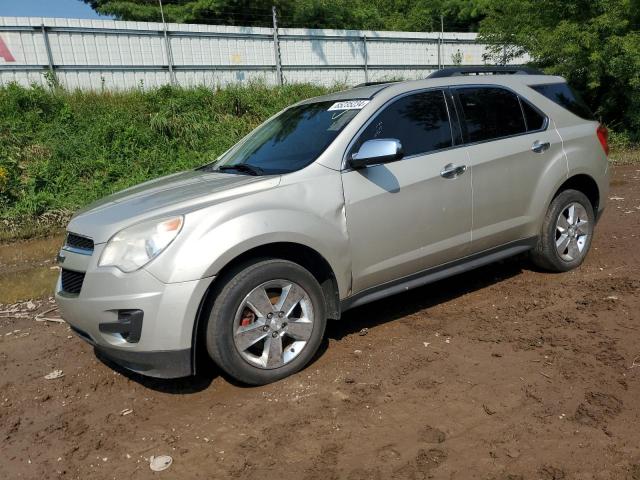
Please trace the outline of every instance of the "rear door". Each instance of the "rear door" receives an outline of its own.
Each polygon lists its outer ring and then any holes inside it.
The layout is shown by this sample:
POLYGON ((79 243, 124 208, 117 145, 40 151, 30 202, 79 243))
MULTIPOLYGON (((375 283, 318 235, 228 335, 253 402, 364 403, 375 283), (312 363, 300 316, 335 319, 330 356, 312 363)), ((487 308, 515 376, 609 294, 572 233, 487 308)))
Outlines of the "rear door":
POLYGON ((353 293, 400 278, 463 256, 469 247, 471 232, 471 176, 468 171, 458 175, 442 174, 448 165, 466 166, 466 153, 454 139, 455 135, 449 115, 449 106, 444 91, 439 89, 411 93, 394 100, 373 117, 356 138, 347 155, 355 154, 365 140, 391 138, 401 141, 405 155, 403 160, 356 170, 346 169, 342 174, 345 199, 346 217, 352 253, 353 293))
POLYGON ((532 200, 544 175, 555 175, 557 179, 567 172, 561 140, 555 128, 550 127, 548 118, 530 103, 512 91, 501 86, 463 86, 455 89, 462 128, 473 176, 473 207, 472 254, 511 242, 537 235, 539 215, 532 200))

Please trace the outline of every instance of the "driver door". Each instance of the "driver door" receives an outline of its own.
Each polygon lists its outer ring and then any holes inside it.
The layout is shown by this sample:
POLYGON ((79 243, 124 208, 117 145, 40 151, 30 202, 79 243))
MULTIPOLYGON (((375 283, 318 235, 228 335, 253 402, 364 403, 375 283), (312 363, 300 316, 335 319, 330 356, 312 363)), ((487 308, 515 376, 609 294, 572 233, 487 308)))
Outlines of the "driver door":
POLYGON ((348 155, 356 152, 366 140, 391 138, 399 140, 403 146, 404 156, 401 160, 354 170, 347 168, 342 175, 345 199, 346 217, 352 257, 352 294, 422 271, 465 256, 470 248, 472 222, 471 172, 466 170, 467 160, 466 147, 454 147, 455 141, 444 90, 427 90, 409 94, 396 99, 375 116, 359 135, 348 155))

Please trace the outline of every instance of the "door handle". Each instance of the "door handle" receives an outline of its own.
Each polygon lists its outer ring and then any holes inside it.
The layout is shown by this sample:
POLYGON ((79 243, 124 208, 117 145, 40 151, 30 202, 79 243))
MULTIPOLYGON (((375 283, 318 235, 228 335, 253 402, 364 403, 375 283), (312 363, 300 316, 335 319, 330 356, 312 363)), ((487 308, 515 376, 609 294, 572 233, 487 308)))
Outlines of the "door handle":
POLYGON ((457 177, 465 173, 468 167, 465 165, 458 166, 451 163, 446 165, 440 173, 440 175, 444 178, 452 179, 457 177))
POLYGON ((548 142, 541 142, 537 139, 532 145, 531 150, 535 153, 543 153, 550 148, 550 143, 548 142))

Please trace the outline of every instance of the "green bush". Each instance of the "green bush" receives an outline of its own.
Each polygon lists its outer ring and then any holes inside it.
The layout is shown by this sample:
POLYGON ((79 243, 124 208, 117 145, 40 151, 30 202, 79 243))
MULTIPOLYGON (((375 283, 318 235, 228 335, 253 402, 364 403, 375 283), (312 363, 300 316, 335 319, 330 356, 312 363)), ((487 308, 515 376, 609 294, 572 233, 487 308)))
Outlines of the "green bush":
POLYGON ((70 92, 57 88, 50 89, 37 86, 27 89, 14 84, 0 87, 0 229, 13 221, 24 222, 49 212, 73 210, 105 195, 149 179, 200 165, 213 160, 264 120, 281 109, 299 100, 328 92, 324 87, 301 84, 272 88, 260 83, 244 86, 230 86, 223 89, 164 87, 144 92, 137 90, 122 92, 70 92))

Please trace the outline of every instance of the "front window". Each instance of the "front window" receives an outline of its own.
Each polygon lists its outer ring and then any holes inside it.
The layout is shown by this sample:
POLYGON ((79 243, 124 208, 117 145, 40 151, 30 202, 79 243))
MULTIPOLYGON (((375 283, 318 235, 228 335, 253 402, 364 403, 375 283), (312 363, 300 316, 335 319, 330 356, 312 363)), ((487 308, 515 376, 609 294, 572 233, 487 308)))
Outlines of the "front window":
POLYGON ((289 108, 251 133, 249 137, 234 147, 217 161, 203 168, 210 170, 259 175, 288 173, 302 169, 317 159, 335 139, 338 135, 360 110, 352 105, 363 105, 367 101, 343 102, 328 101, 300 105, 289 108))
POLYGON ((357 152, 365 141, 376 139, 394 139, 399 140, 403 148, 405 157, 423 154, 442 149, 451 147, 453 143, 451 128, 444 93, 441 89, 412 94, 400 98, 387 107, 370 122, 353 146, 350 152, 351 155, 357 152))

